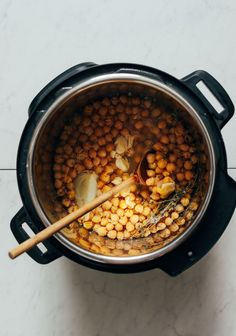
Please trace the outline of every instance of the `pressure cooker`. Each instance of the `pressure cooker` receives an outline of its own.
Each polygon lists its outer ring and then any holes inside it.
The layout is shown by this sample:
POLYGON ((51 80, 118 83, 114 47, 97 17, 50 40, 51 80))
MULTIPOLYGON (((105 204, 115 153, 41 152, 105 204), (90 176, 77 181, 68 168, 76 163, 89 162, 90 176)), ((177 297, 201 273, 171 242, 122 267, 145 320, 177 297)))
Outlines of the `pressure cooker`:
POLYGON ((142 94, 152 97, 159 93, 171 102, 179 105, 185 112, 186 116, 201 134, 202 140, 205 144, 209 170, 209 181, 204 199, 196 217, 189 227, 179 237, 160 249, 137 256, 107 256, 90 251, 73 243, 62 233, 58 233, 43 243, 45 247, 43 252, 37 245, 27 252, 32 259, 41 264, 47 264, 60 257, 64 256, 78 263, 98 270, 119 273, 129 273, 158 268, 173 276, 177 275, 193 265, 205 255, 219 239, 227 226, 234 211, 236 202, 236 182, 227 174, 227 161, 225 148, 221 133, 222 129, 234 114, 234 107, 228 95, 221 85, 208 73, 202 70, 196 71, 179 80, 164 72, 144 65, 119 63, 100 65, 88 62, 75 66, 64 72, 45 86, 33 100, 29 107, 29 117, 22 134, 17 155, 17 174, 18 186, 23 206, 11 221, 11 229, 16 239, 20 243, 30 238, 23 225, 25 222, 35 234, 55 221, 52 211, 53 202, 55 202, 55 192, 53 185, 50 163, 44 175, 38 169, 38 164, 40 160, 40 152, 46 144, 50 144, 53 152, 59 132, 74 110, 91 100, 103 96, 116 94, 125 90, 142 94), (222 110, 219 114, 198 87, 198 82, 203 82, 222 106, 222 110))

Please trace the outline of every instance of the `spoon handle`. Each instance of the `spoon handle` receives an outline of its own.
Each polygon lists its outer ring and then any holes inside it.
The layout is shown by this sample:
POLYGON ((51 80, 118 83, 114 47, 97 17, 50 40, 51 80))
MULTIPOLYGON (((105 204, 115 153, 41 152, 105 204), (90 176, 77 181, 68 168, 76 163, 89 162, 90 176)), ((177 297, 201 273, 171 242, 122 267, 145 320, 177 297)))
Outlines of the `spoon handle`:
POLYGON ((30 238, 11 250, 8 254, 11 259, 15 259, 16 257, 29 250, 33 247, 46 239, 47 239, 65 227, 73 221, 79 218, 89 212, 103 203, 124 189, 132 185, 136 182, 136 177, 132 176, 118 185, 106 192, 97 197, 92 201, 86 204, 80 208, 62 218, 30 238))

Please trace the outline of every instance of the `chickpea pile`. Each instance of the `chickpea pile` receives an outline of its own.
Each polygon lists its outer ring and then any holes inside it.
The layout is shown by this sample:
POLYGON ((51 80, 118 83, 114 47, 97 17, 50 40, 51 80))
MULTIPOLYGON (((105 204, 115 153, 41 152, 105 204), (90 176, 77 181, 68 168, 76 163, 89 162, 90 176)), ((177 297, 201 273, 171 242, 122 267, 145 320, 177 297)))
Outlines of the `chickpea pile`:
POLYGON ((148 99, 142 99, 136 96, 122 95, 95 101, 84 107, 82 113, 75 114, 70 123, 64 126, 54 157, 54 185, 63 206, 69 213, 77 209, 74 180, 82 172, 86 170, 95 172, 98 177, 97 184, 98 194, 108 191, 114 186, 113 182, 115 178, 119 177, 121 181, 132 175, 144 152, 149 148, 154 151, 146 156, 148 164, 146 187, 142 187, 134 185, 120 193, 89 213, 89 215, 72 223, 69 230, 76 232, 76 242, 83 247, 98 253, 120 255, 134 255, 145 252, 154 245, 167 242, 182 233, 196 212, 201 201, 198 196, 192 194, 193 189, 189 188, 177 202, 160 216, 159 220, 146 227, 145 223, 156 214, 159 206, 163 201, 162 197, 158 192, 157 183, 168 178, 174 181, 176 191, 182 190, 193 183, 196 177, 196 167, 199 161, 204 161, 204 154, 197 151, 194 140, 187 128, 166 108, 148 99), (128 159, 131 167, 126 171, 119 169, 114 158, 115 142, 119 136, 127 137, 133 135, 134 141, 128 159), (150 246, 142 244, 140 237, 145 237, 149 240, 150 246), (133 238, 132 247, 125 242, 133 238))

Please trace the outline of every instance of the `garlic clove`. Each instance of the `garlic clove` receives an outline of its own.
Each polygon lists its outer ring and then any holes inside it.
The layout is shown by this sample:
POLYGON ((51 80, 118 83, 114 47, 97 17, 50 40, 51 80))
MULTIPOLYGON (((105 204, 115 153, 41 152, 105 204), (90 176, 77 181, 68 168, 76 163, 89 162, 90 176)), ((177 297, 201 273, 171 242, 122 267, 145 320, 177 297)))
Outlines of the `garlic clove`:
POLYGON ((125 153, 127 151, 128 147, 127 141, 125 137, 124 136, 120 136, 116 139, 115 143, 116 147, 116 153, 117 153, 121 155, 125 153))
POLYGON ((115 158, 116 154, 117 153, 113 150, 113 152, 112 150, 110 154, 112 158, 115 158))
POLYGON ((93 172, 88 171, 84 171, 77 176, 75 180, 75 190, 77 203, 80 207, 87 203, 91 201, 96 197, 97 193, 97 180, 98 176, 93 172))
POLYGON ((157 192, 160 194, 161 198, 165 198, 169 196, 171 193, 175 191, 175 184, 174 180, 173 180, 169 177, 165 177, 165 178, 158 182, 157 185, 157 192))
POLYGON ((118 176, 116 177, 112 180, 112 184, 117 185, 118 185, 122 182, 122 178, 118 176))
POLYGON ((129 161, 125 158, 117 158, 115 163, 117 167, 118 168, 122 170, 123 172, 127 172, 129 169, 129 161))
POLYGON ((127 145, 128 149, 132 149, 135 137, 135 136, 128 135, 127 138, 127 145))

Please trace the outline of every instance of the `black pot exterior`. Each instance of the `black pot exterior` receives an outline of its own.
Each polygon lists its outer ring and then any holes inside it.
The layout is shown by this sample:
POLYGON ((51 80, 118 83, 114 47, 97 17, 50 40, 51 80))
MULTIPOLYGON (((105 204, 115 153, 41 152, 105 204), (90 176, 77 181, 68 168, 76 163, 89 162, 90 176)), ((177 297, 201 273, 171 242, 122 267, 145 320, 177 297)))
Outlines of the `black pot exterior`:
POLYGON ((120 273, 127 273, 143 271, 158 267, 173 276, 178 275, 196 262, 208 252, 220 237, 228 224, 235 208, 236 200, 236 183, 227 174, 227 160, 223 141, 220 130, 233 115, 234 109, 232 102, 222 87, 214 78, 204 71, 197 71, 181 80, 176 79, 168 74, 150 67, 132 64, 110 64, 98 66, 93 63, 83 63, 68 70, 59 76, 46 86, 35 98, 32 102, 29 109, 29 118, 22 135, 18 151, 17 162, 17 176, 19 189, 24 206, 11 221, 11 229, 18 242, 25 241, 28 237, 21 225, 26 222, 36 234, 44 228, 32 204, 26 176, 26 162, 29 145, 34 129, 47 107, 55 98, 57 91, 62 87, 69 87, 76 83, 80 82, 98 75, 127 72, 143 75, 158 80, 171 87, 193 106, 198 113, 207 128, 214 150, 216 161, 216 176, 214 190, 208 207, 201 221, 191 235, 178 247, 162 257, 140 264, 125 265, 103 264, 86 259, 71 251, 53 237, 44 242, 47 252, 43 254, 36 246, 27 253, 36 261, 42 264, 46 264, 63 255, 83 265, 99 270, 120 273), (203 80, 223 106, 222 114, 217 113, 197 88, 196 84, 199 80, 203 80))

